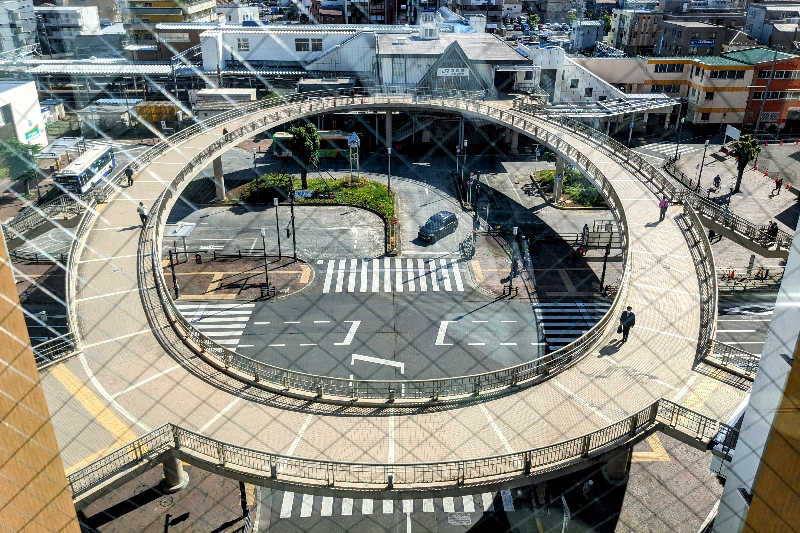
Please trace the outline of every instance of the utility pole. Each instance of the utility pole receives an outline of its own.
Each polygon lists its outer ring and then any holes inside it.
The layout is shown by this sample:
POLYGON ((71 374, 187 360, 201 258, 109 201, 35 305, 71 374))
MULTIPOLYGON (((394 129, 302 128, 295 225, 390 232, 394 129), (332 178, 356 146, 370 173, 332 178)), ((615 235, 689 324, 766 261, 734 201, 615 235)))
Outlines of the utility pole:
POLYGON ((264 250, 263 258, 264 260, 265 277, 266 283, 266 289, 269 293, 270 285, 268 269, 268 262, 267 257, 265 240, 266 234, 265 228, 261 227, 260 233, 262 238, 262 243, 264 250))
POLYGON ((611 246, 611 238, 609 235, 609 240, 606 246, 602 270, 600 286, 601 292, 603 291, 607 265, 608 258, 610 254, 611 246))
POLYGON ((387 185, 389 197, 391 198, 391 147, 387 147, 387 170, 388 174, 387 185))
POLYGON ((282 256, 281 249, 280 233, 279 224, 278 209, 279 201, 277 197, 273 198, 273 203, 275 210, 276 229, 278 249, 279 255, 279 260, 282 256))
MULTIPOLYGON (((509 277, 509 295, 510 297, 513 290, 513 280, 515 272, 515 267, 516 257, 514 257, 514 252, 512 246, 512 256, 511 271, 509 277)), ((515 241, 518 231, 518 227, 514 226, 512 231, 515 241)))
POLYGON ((296 246, 295 227, 294 204, 294 195, 293 180, 290 180, 290 220, 292 228, 291 233, 292 231, 293 257, 294 261, 297 261, 296 246))
POLYGON ((705 142, 704 146, 704 150, 698 174, 697 181, 696 191, 700 189, 700 183, 706 155, 709 144, 708 138, 705 142))

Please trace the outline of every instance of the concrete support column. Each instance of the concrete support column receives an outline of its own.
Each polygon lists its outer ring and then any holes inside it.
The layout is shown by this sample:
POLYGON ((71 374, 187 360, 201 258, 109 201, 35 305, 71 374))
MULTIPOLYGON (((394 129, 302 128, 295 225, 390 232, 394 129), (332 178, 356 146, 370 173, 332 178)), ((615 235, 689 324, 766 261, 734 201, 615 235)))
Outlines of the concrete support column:
POLYGON ((385 120, 385 135, 386 147, 392 147, 392 116, 391 112, 387 112, 385 120))
POLYGON ((648 122, 649 114, 648 112, 645 112, 643 117, 642 124, 642 131, 646 132, 647 130, 647 126, 648 122))
POLYGON ((592 128, 598 130, 600 127, 600 119, 598 118, 593 118, 592 121, 592 128))
POLYGON ((609 483, 616 484, 624 483, 628 476, 632 449, 627 447, 619 450, 608 456, 608 461, 603 465, 602 470, 603 476, 609 483))
POLYGON ((560 201, 560 197, 562 193, 563 187, 563 178, 565 167, 564 159, 560 156, 557 156, 556 160, 556 164, 554 186, 554 198, 553 202, 557 203, 560 201))
POLYGON ((513 131, 511 135, 511 153, 515 154, 518 153, 519 136, 519 132, 515 131, 513 131))
POLYGON ((162 489, 168 493, 175 493, 188 485, 189 477, 187 473, 183 468, 182 462, 174 455, 170 454, 166 460, 162 463, 164 475, 162 483, 162 489))
POLYGON ((671 113, 666 113, 665 116, 665 120, 664 125, 663 127, 664 131, 668 130, 670 126, 670 123, 671 113))
POLYGON ((224 200, 226 196, 226 193, 224 177, 222 166, 221 156, 214 159, 213 164, 214 179, 216 192, 216 199, 220 201, 224 200))

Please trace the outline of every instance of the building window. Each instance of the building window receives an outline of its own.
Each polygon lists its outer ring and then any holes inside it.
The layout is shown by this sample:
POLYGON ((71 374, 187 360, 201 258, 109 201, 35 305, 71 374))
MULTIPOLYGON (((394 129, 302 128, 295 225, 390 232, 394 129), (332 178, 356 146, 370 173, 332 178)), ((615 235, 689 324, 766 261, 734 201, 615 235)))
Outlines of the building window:
POLYGON ((313 38, 315 39, 311 39, 311 50, 314 51, 322 51, 322 39, 320 38, 313 38))
POLYGON ((524 80, 529 81, 533 80, 533 71, 526 71, 525 73, 524 80))
POLYGON ((769 77, 770 71, 768 70, 760 70, 759 73, 759 79, 768 79, 769 77))
POLYGON ((705 95, 705 100, 709 101, 714 99, 714 91, 707 91, 705 95))
POLYGON ((570 82, 570 88, 573 89, 578 88, 579 83, 579 79, 571 79, 570 82))
POLYGON ((584 91, 584 96, 587 97, 591 97, 593 93, 593 88, 589 87, 586 87, 584 91))
POLYGON ((238 38, 237 41, 237 50, 241 52, 242 51, 248 51, 250 50, 249 45, 249 39, 245 38, 238 38))
POLYGON ((710 113, 708 112, 703 112, 705 113, 701 113, 701 121, 708 121, 710 118, 710 113))
POLYGON ((710 78, 714 79, 719 77, 720 71, 714 70, 713 69, 710 73, 710 78))
POLYGON ((296 51, 301 52, 306 52, 310 51, 310 43, 308 38, 296 38, 295 41, 295 47, 296 51))

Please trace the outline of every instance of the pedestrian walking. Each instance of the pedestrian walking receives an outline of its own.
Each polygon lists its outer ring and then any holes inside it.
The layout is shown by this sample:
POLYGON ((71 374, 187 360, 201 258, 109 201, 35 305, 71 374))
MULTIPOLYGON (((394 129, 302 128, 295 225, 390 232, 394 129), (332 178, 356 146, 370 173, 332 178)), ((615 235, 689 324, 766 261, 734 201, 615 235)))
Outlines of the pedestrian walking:
POLYGON ((129 166, 125 168, 125 174, 127 178, 127 180, 128 186, 132 186, 133 182, 133 169, 129 166))
POLYGON ((625 311, 621 314, 620 319, 620 324, 617 331, 618 333, 622 333, 623 337, 621 342, 623 343, 627 341, 630 330, 635 324, 635 315, 632 310, 632 306, 628 306, 625 311))
POLYGON ((138 213, 142 223, 142 229, 144 229, 147 220, 148 214, 147 209, 144 205, 140 200, 137 210, 138 213))
POLYGON ((228 133, 228 132, 227 128, 224 127, 222 131, 223 135, 227 135, 228 133))
POLYGON ((719 174, 713 178, 713 184, 715 189, 719 189, 721 184, 721 178, 719 174))
POLYGON ((669 206, 669 203, 665 194, 658 205, 660 210, 660 213, 659 222, 664 220, 666 215, 667 210, 669 206))
POLYGON ((772 194, 778 194, 779 196, 783 183, 783 181, 781 177, 779 177, 775 179, 775 189, 772 194))

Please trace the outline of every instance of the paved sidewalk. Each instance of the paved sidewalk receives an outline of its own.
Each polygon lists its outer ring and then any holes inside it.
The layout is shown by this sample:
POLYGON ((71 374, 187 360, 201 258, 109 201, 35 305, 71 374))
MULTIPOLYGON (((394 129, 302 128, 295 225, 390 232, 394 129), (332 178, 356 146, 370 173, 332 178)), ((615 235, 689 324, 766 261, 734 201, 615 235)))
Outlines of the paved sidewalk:
MULTIPOLYGON (((493 296, 502 296, 507 285, 511 267, 510 257, 505 247, 504 241, 499 237, 486 234, 481 234, 476 236, 475 256, 468 262, 474 281, 484 292, 493 296)), ((528 297, 518 276, 514 281, 520 287, 519 297, 528 297)))

